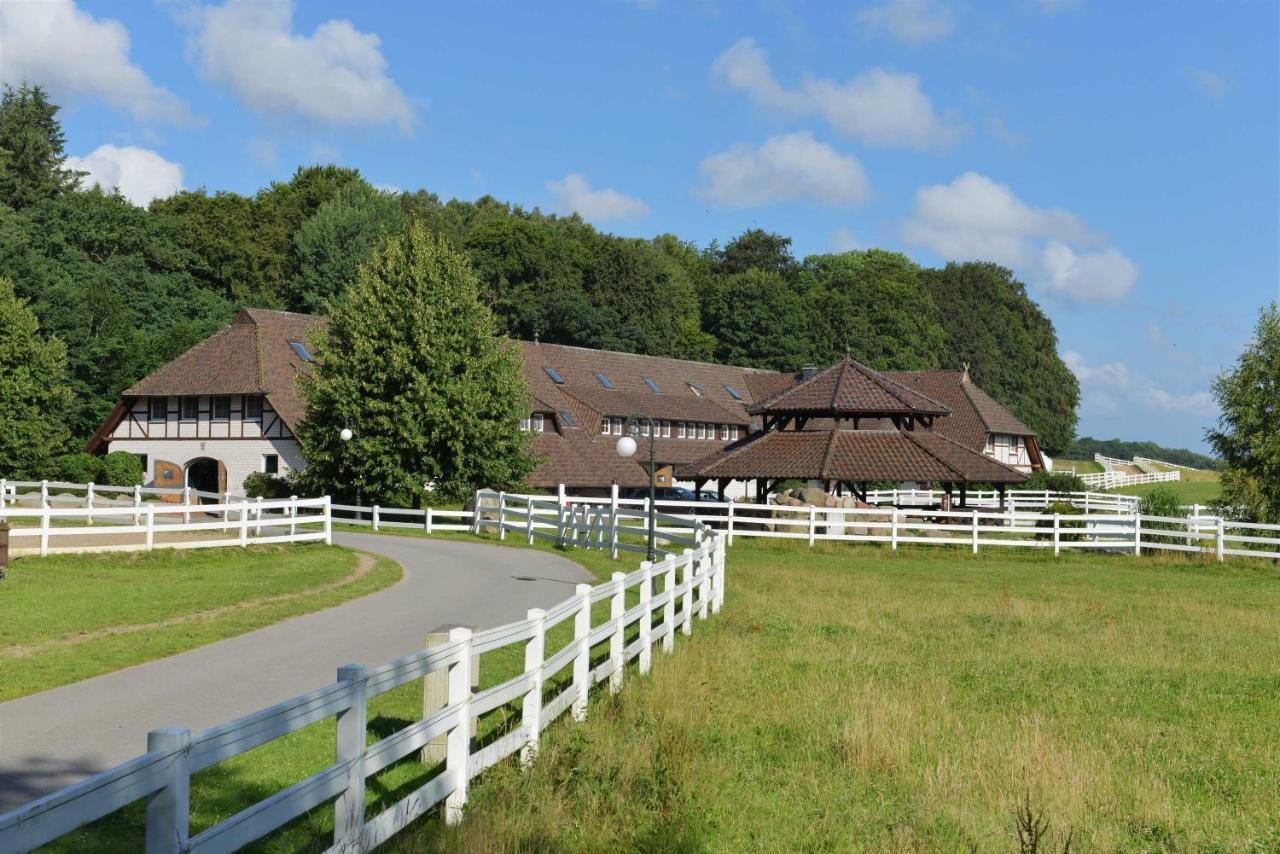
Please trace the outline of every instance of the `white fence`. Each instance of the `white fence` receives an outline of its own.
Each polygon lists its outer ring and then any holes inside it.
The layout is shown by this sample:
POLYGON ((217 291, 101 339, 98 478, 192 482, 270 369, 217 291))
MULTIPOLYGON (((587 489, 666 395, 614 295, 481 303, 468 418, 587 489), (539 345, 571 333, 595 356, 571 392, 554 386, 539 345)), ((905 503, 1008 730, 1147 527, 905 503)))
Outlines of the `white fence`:
POLYGON ((1082 482, 1091 487, 1107 489, 1163 482, 1179 481, 1181 477, 1181 471, 1165 471, 1137 474, 1108 470, 1100 473, 1088 473, 1076 475, 1082 482))
POLYGON ((1141 457, 1135 456, 1133 459, 1133 464, 1143 470, 1151 469, 1156 470, 1162 467, 1165 469, 1178 469, 1188 471, 1204 471, 1194 467, 1141 457))
POLYGON ((1104 469, 1110 471, 1114 469, 1131 467, 1133 465, 1131 461, 1106 456, 1099 453, 1094 453, 1094 461, 1104 467, 1104 469))
MULTIPOLYGON (((1131 513, 1135 511, 1140 501, 1140 497, 1097 492, 1058 492, 1046 490, 1011 490, 1006 491, 1004 506, 1022 510, 1043 509, 1056 504, 1071 504, 1087 513, 1098 512, 1131 513)), ((868 491, 867 502, 872 504, 904 507, 917 506, 938 506, 946 494, 939 490, 894 490, 868 491)), ((969 506, 986 508, 1001 508, 1000 494, 995 490, 969 492, 965 498, 969 506)))
MULTIPOLYGON (((524 764, 536 759, 541 731, 567 710, 576 721, 586 720, 591 686, 607 681, 610 693, 622 689, 627 665, 635 659, 641 674, 651 669, 656 647, 671 653, 677 634, 690 635, 694 622, 720 610, 724 592, 725 538, 692 520, 664 517, 665 528, 657 534, 663 558, 595 586, 578 585, 573 596, 551 608, 530 610, 525 620, 475 633, 465 628, 451 630, 448 642, 372 668, 354 665, 339 668, 335 683, 197 734, 180 728, 151 731, 145 754, 0 817, 0 852, 27 852, 139 800, 146 799, 146 851, 150 852, 233 852, 311 811, 334 805, 334 851, 367 851, 379 845, 443 800, 446 823, 460 821, 471 778, 518 751, 524 764), (337 721, 334 764, 194 835, 188 833, 191 775, 330 717, 337 721), (434 673, 447 673, 447 705, 372 744, 366 744, 369 699, 434 673), (443 767, 425 783, 377 816, 365 816, 365 780, 444 738, 443 767), (486 654, 519 643, 524 649, 524 670, 512 678, 473 694, 472 665, 486 654), (494 720, 518 720, 482 745, 473 744, 472 721, 492 714, 494 720), (563 623, 573 625, 572 638, 556 651, 548 650, 548 633, 563 623)), ((494 507, 474 519, 481 530, 526 531, 545 537, 544 500, 484 493, 481 504, 494 507)), ((606 547, 621 535, 582 524, 580 510, 575 521, 562 517, 557 524, 563 541, 586 547, 606 547)), ((643 531, 630 526, 621 539, 643 531)))
POLYGON ((376 505, 366 506, 331 504, 334 520, 342 524, 366 526, 377 532, 386 529, 403 529, 420 530, 428 534, 440 531, 471 531, 475 528, 472 523, 473 513, 465 510, 432 508, 408 509, 376 505))

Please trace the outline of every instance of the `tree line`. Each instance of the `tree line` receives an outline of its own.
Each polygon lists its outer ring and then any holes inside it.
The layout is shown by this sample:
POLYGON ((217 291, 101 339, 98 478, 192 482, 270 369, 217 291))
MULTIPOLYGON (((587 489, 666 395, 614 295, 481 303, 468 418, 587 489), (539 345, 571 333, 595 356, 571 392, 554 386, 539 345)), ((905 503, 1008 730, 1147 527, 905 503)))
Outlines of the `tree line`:
POLYGON ((1074 435, 1079 385, 1058 355, 1055 328, 1008 269, 981 261, 923 268, 900 253, 875 250, 795 258, 789 237, 756 230, 702 248, 669 233, 642 240, 602 233, 576 216, 555 216, 486 197, 474 201, 444 200, 425 190, 392 194, 374 189, 356 169, 327 165, 305 167, 251 195, 197 188, 138 208, 118 194, 81 186, 81 176, 67 169, 57 108, 38 85, 6 88, 0 106, 0 273, 39 320, 41 332, 65 346, 65 382, 71 393, 61 419, 67 449, 90 437, 124 389, 225 324, 242 305, 307 312, 331 312, 344 301, 361 265, 380 247, 415 224, 466 257, 499 334, 558 343, 785 370, 834 361, 847 353, 877 369, 959 368, 968 363, 975 381, 1035 430, 1049 454, 1067 448, 1074 435))
POLYGON ((1221 460, 1188 449, 1164 447, 1151 441, 1126 441, 1119 439, 1103 440, 1085 436, 1077 438, 1062 456, 1066 458, 1092 460, 1095 453, 1119 459, 1131 460, 1136 456, 1193 468, 1208 470, 1220 470, 1223 465, 1221 460))

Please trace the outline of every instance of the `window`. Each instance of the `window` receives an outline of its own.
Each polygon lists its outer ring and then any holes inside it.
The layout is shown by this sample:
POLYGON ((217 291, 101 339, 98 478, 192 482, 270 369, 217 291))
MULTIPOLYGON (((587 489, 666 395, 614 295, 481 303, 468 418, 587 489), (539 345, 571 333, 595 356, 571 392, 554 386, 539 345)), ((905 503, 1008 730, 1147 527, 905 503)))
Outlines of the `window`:
POLYGON ((154 421, 163 421, 167 419, 168 401, 167 397, 153 397, 150 399, 149 412, 149 420, 154 421))
POLYGON ((733 386, 726 384, 723 386, 733 399, 742 402, 743 398, 740 392, 733 386))
POLYGON ((566 410, 560 410, 559 415, 562 425, 573 428, 579 427, 579 424, 570 412, 566 410))
POLYGON ((725 424, 721 426, 721 441, 728 441, 730 438, 730 425, 725 424))
POLYGON ((304 362, 310 362, 314 359, 305 344, 297 341, 290 341, 290 346, 298 357, 304 362))
POLYGON ((540 433, 544 431, 545 418, 543 413, 536 412, 521 420, 520 425, 521 429, 532 432, 540 433))
POLYGON ((651 391, 655 393, 661 393, 660 389, 653 379, 649 377, 645 376, 643 379, 644 383, 648 386, 651 391))
POLYGON ((687 427, 686 422, 679 422, 677 425, 677 436, 679 439, 683 439, 687 438, 687 427))
POLYGON ((262 471, 269 475, 277 475, 279 472, 279 456, 276 454, 265 454, 262 459, 263 463, 262 471))
POLYGON ((226 421, 230 419, 230 396, 215 396, 211 398, 212 416, 214 420, 226 421))
POLYGON ((610 380, 601 372, 595 372, 595 377, 602 386, 607 389, 614 389, 614 386, 610 380))
POLYGON ((701 440, 706 438, 706 424, 700 422, 697 426, 697 433, 696 438, 701 440))
POLYGON ((661 421, 661 438, 671 438, 671 421, 661 421))
POLYGON ((611 431, 611 419, 606 416, 602 418, 600 433, 603 435, 609 435, 611 431))
POLYGON ((992 434, 988 434, 986 440, 986 453, 990 454, 994 452, 994 438, 992 434))
POLYGON ((253 395, 251 396, 246 396, 244 400, 244 417, 248 420, 261 421, 263 414, 263 396, 253 395))
POLYGON ((181 400, 181 419, 185 421, 192 421, 198 419, 199 407, 199 397, 183 397, 181 400))
POLYGON ((611 419, 612 423, 612 430, 614 435, 623 435, 623 419, 616 417, 611 419))
POLYGON ((690 389, 695 395, 700 397, 704 395, 705 390, 703 386, 699 384, 690 382, 688 384, 690 389))
POLYGON ((731 440, 735 441, 739 438, 740 434, 739 427, 735 425, 732 427, 731 436, 731 440))
POLYGON ((143 474, 144 484, 147 478, 149 463, 149 458, 147 454, 137 454, 136 456, 139 461, 143 474))
POLYGON ((561 374, 555 369, 544 365, 543 369, 547 376, 556 384, 561 385, 565 383, 565 381, 561 374))

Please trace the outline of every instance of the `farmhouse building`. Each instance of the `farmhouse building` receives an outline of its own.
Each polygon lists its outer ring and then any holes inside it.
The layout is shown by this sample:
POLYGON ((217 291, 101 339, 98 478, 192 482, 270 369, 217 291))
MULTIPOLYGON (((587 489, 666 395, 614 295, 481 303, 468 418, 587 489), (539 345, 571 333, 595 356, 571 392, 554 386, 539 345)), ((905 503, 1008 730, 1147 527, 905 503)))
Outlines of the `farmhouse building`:
MULTIPOLYGON (((647 460, 620 458, 614 447, 628 416, 644 414, 656 421, 658 465, 653 479, 660 486, 705 479, 695 466, 747 441, 765 429, 770 411, 762 406, 820 373, 811 369, 795 374, 534 342, 518 342, 530 395, 529 414, 521 425, 535 434, 532 450, 542 461, 529 480, 533 487, 594 491, 648 485, 647 460)), ((239 493, 247 476, 255 471, 281 475, 306 467, 295 433, 305 414, 296 381, 309 367, 308 335, 324 317, 244 308, 230 324, 124 392, 120 400, 87 447, 91 452, 126 451, 141 457, 149 485, 239 493)), ((953 371, 878 373, 859 365, 857 370, 931 402, 932 412, 919 414, 908 432, 942 438, 952 445, 1026 471, 1041 466, 1034 433, 969 381, 967 375, 953 371)), ((891 429, 891 413, 860 413, 854 430, 891 429)), ((886 469, 874 479, 920 482, 924 469, 886 469)), ((964 481, 949 469, 950 480, 964 481)), ((805 426, 822 427, 821 418, 805 426)))

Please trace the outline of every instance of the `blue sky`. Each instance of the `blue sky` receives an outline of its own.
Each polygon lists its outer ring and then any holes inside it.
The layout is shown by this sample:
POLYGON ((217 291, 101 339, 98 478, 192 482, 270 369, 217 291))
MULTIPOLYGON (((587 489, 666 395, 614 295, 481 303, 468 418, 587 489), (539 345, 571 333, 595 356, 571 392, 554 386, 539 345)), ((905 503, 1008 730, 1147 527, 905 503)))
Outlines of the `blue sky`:
POLYGON ((1280 15, 1274 2, 1178 2, 871 0, 862 4, 651 0, 647 2, 434 4, 408 3, 0 0, 0 78, 43 81, 63 103, 68 147, 81 168, 140 202, 180 187, 253 191, 304 163, 330 161, 357 167, 375 184, 470 199, 486 193, 528 206, 576 211, 605 230, 642 237, 669 231, 702 244, 758 226, 791 235, 798 254, 874 246, 900 250, 927 264, 981 257, 1011 265, 1058 327, 1062 354, 1083 381, 1080 433, 1203 448, 1202 431, 1216 417, 1207 386, 1246 344, 1260 306, 1280 296, 1280 15))

